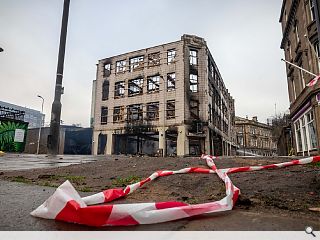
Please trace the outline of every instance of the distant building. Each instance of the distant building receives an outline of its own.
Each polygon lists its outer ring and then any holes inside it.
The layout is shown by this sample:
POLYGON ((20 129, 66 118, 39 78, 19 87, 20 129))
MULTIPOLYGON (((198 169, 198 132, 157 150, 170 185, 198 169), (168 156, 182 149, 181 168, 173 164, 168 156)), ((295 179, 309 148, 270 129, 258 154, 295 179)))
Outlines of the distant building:
MULTIPOLYGON (((320 55, 319 45, 320 33, 320 16, 319 14, 320 0, 283 0, 281 9, 280 20, 282 27, 283 37, 281 43, 281 47, 284 51, 286 60, 299 66, 309 71, 318 75, 320 74, 320 63, 319 59, 320 55)), ((297 155, 316 155, 320 153, 320 83, 311 87, 305 86, 315 77, 291 65, 287 65, 286 68, 288 89, 290 104, 290 119, 292 123, 292 130, 293 144, 297 155)))
POLYGON ((277 144, 274 140, 272 134, 272 129, 270 125, 258 122, 257 117, 253 117, 252 120, 245 118, 237 117, 236 115, 235 120, 235 125, 237 140, 240 149, 239 153, 245 154, 246 153, 255 155, 268 156, 274 156, 277 152, 277 144))
POLYGON ((135 154, 139 153, 150 154, 176 155, 180 156, 189 155, 199 155, 203 153, 219 155, 230 155, 235 154, 235 146, 233 142, 235 136, 233 131, 235 110, 234 105, 234 100, 228 91, 225 85, 215 62, 204 39, 193 35, 182 35, 181 40, 98 60, 97 69, 97 78, 93 85, 93 105, 94 111, 92 115, 94 130, 93 154, 117 154, 124 153, 135 154))
POLYGON ((9 103, 1 101, 0 102, 0 106, 21 111, 25 112, 24 113, 24 119, 21 119, 25 122, 28 122, 28 128, 39 128, 39 127, 44 125, 45 115, 46 114, 43 114, 39 111, 32 109, 24 107, 9 103))

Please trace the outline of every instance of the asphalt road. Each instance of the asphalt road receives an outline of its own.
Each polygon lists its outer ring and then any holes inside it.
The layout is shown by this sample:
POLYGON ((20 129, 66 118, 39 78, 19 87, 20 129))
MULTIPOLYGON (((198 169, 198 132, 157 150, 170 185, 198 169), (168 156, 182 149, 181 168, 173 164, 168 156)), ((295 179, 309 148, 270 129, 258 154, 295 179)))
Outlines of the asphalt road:
MULTIPOLYGON (((133 226, 129 227, 112 227, 94 228, 51 220, 36 218, 31 216, 30 212, 40 205, 54 192, 55 188, 45 187, 13 182, 0 181, 0 231, 17 231, 24 230, 35 231, 45 230, 49 231, 62 230, 66 231, 91 230, 111 230, 115 231, 120 230, 128 230, 126 231, 136 230, 140 231, 147 230, 156 230, 160 231, 165 230, 173 231, 182 230, 195 230, 208 231, 217 230, 221 231, 226 230, 254 230, 258 231, 265 230, 274 231, 278 230, 285 231, 304 231, 305 226, 313 226, 314 230, 319 231, 320 227, 320 221, 312 221, 304 217, 292 218, 288 216, 254 212, 243 210, 233 210, 228 212, 195 217, 188 219, 159 224, 133 226)), ((84 196, 90 193, 79 193, 84 196)))

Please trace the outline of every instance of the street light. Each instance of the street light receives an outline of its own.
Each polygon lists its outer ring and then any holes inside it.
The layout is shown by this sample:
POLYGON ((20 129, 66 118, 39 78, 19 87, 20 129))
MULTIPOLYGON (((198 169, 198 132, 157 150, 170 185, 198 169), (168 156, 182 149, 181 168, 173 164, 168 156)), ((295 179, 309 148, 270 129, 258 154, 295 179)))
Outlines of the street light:
POLYGON ((39 154, 40 139, 41 135, 42 121, 43 108, 44 102, 44 98, 42 96, 38 95, 36 96, 42 99, 41 115, 41 121, 39 129, 38 139, 37 146, 37 154, 39 154))

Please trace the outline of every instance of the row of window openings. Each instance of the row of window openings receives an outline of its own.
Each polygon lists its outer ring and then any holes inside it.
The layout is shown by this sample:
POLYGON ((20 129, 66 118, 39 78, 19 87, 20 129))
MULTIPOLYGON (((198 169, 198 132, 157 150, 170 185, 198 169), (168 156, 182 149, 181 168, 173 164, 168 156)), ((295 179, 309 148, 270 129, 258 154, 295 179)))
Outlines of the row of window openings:
MULTIPOLYGON (((130 73, 141 68, 144 66, 144 56, 137 56, 139 57, 130 58, 129 61, 130 65, 129 66, 130 73)), ((148 54, 148 66, 155 66, 160 65, 160 52, 158 52, 154 53, 148 54)), ((121 73, 126 71, 127 64, 127 60, 121 60, 116 62, 116 73, 121 73)), ((190 50, 189 53, 189 61, 190 65, 197 65, 198 63, 198 54, 196 50, 190 50)), ((175 62, 176 58, 176 49, 172 49, 167 51, 167 64, 169 65, 175 62)), ((105 71, 110 72, 111 72, 111 65, 112 64, 108 63, 104 65, 105 71)))
MULTIPOLYGON (((137 78, 139 79, 128 80, 128 96, 139 95, 143 93, 143 86, 144 78, 137 78)), ((160 75, 149 77, 147 79, 147 93, 158 92, 160 89, 160 75)), ((115 83, 114 98, 125 97, 125 81, 120 81, 115 83)), ((167 81, 166 88, 168 92, 176 89, 176 77, 175 73, 171 73, 167 75, 167 81)), ((198 92, 198 76, 194 74, 190 74, 190 92, 198 92)), ((108 99, 109 91, 109 81, 104 81, 102 88, 102 99, 103 101, 108 99)))
MULTIPOLYGON (((143 109, 142 104, 133 104, 135 105, 130 105, 126 107, 127 111, 127 117, 126 119, 128 122, 139 121, 143 120, 143 109)), ((151 103, 147 103, 146 108, 146 120, 158 120, 159 118, 159 102, 153 102, 151 103)), ((124 106, 120 106, 118 107, 114 107, 113 110, 113 122, 115 123, 120 122, 124 122, 125 120, 125 108, 124 106)), ((168 100, 166 106, 166 119, 174 119, 175 117, 175 100, 168 100)), ((108 122, 108 108, 106 107, 102 107, 101 110, 101 124, 107 124, 108 122)))
POLYGON ((315 127, 314 122, 314 115, 312 110, 297 120, 294 124, 295 129, 296 139, 297 152, 307 151, 312 150, 317 148, 317 139, 315 127))
MULTIPOLYGON (((144 66, 144 56, 139 56, 128 59, 130 64, 128 68, 130 72, 132 72, 141 68, 144 66)), ((160 52, 158 52, 154 53, 148 54, 148 66, 155 66, 160 65, 160 52)), ((116 73, 121 73, 126 71, 127 69, 127 61, 125 60, 121 60, 116 62, 116 73)), ((172 49, 167 51, 167 64, 169 65, 174 63, 176 58, 176 49, 172 49)), ((111 65, 112 64, 108 63, 104 65, 104 70, 108 72, 111 72, 111 65)))
MULTIPOLYGON (((209 95, 212 96, 212 102, 216 104, 219 108, 222 106, 222 110, 225 115, 227 111, 227 107, 224 101, 223 101, 221 96, 214 86, 209 85, 208 88, 209 86, 209 95)), ((225 96, 224 95, 225 99, 227 99, 229 98, 225 98, 227 97, 225 96)), ((230 107, 230 104, 229 105, 230 107)))
POLYGON ((218 115, 218 111, 217 113, 211 106, 211 104, 209 104, 208 107, 208 113, 209 117, 208 120, 220 130, 226 133, 228 133, 229 126, 226 122, 222 120, 221 116, 218 115), (221 125, 222 122, 222 127, 221 125))
MULTIPOLYGON (((140 94, 144 93, 143 92, 143 80, 144 79, 141 78, 137 79, 129 80, 128 85, 128 95, 130 96, 140 94)), ((148 93, 157 92, 160 90, 160 76, 158 75, 156 76, 148 77, 147 80, 147 91, 148 93)), ((175 90, 176 86, 176 78, 175 73, 171 73, 167 75, 167 86, 166 84, 167 91, 171 91, 175 90)), ((125 83, 126 82, 122 81, 120 82, 116 82, 115 85, 115 97, 123 97, 125 92, 125 83)))
MULTIPOLYGON (((248 147, 250 146, 262 148, 269 148, 271 146, 270 141, 266 141, 265 139, 265 141, 261 140, 259 141, 256 139, 250 139, 249 145, 248 147)), ((240 146, 244 146, 243 136, 237 136, 238 143, 240 146)))

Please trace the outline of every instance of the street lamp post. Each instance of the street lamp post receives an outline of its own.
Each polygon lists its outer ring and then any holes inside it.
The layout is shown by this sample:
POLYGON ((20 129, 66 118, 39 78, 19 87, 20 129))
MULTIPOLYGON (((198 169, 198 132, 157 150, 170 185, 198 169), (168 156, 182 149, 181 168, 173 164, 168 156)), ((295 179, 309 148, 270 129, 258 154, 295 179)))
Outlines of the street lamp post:
POLYGON ((39 129, 38 139, 37 146, 37 154, 39 154, 40 140, 41 136, 42 122, 43 121, 42 116, 43 112, 44 98, 42 96, 38 95, 36 96, 42 99, 41 115, 41 121, 39 129))

